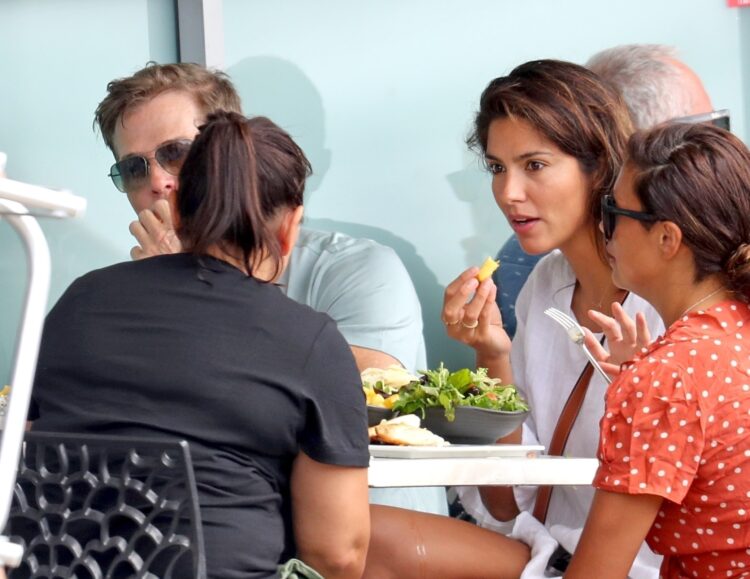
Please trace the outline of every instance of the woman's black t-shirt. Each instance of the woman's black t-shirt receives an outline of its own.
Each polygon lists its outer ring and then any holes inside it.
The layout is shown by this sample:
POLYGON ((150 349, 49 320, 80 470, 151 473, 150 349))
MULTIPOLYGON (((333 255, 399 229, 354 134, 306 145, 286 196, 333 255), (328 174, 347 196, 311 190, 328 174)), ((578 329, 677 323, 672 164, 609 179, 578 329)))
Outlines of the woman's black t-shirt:
POLYGON ((218 259, 178 254, 115 265, 86 275, 75 281, 47 316, 38 365, 30 415, 36 430, 179 438, 189 441, 198 485, 209 575, 221 579, 274 576, 276 565, 295 554, 289 488, 292 462, 300 451, 321 463, 366 468, 369 461, 365 402, 352 353, 331 319, 285 297, 274 285, 261 283, 218 259))

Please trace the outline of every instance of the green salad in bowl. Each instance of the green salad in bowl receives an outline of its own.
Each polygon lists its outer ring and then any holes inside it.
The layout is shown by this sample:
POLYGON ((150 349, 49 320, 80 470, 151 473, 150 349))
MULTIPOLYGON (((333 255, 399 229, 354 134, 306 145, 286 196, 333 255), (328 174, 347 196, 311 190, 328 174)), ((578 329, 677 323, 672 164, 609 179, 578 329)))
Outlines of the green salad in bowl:
POLYGON ((467 406, 507 412, 523 412, 529 409, 527 404, 513 385, 502 384, 500 379, 488 378, 486 368, 479 368, 475 371, 465 368, 451 373, 442 363, 438 369, 421 371, 421 378, 412 382, 398 390, 398 399, 393 403, 392 410, 401 414, 415 413, 424 416, 424 411, 429 407, 443 407, 446 419, 452 421, 455 417, 455 409, 460 406, 467 406))
POLYGON ((416 414, 422 418, 422 425, 452 443, 465 444, 490 444, 516 430, 525 420, 529 412, 529 406, 513 385, 504 384, 498 379, 488 378, 486 368, 479 368, 475 371, 465 368, 451 373, 442 363, 438 369, 422 371, 420 379, 412 381, 398 390, 398 398, 393 402, 392 409, 395 414, 416 414))

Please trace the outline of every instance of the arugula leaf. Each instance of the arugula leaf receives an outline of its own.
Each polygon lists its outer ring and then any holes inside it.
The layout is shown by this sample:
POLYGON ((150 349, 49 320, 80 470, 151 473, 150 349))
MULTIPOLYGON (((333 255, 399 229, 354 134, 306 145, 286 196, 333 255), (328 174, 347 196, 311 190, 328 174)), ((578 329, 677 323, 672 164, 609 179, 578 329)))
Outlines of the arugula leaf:
POLYGON ((472 373, 469 369, 465 368, 450 374, 447 381, 452 386, 458 390, 462 395, 474 382, 472 373))

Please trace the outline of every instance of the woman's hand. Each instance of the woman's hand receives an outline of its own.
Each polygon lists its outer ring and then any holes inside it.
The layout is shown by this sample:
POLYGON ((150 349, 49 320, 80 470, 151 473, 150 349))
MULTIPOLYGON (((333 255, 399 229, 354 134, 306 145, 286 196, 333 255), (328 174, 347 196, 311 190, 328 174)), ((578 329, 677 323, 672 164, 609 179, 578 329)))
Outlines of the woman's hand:
POLYGON ((511 340, 503 328, 500 311, 496 303, 497 288, 492 279, 488 278, 480 284, 476 278, 478 267, 471 267, 465 271, 456 279, 448 285, 445 291, 442 318, 449 336, 473 348, 477 353, 478 358, 490 359, 506 356, 510 353, 511 340))
POLYGON ((594 310, 588 310, 588 317, 601 328, 607 340, 609 348, 609 353, 588 330, 586 334, 586 345, 600 363, 605 371, 612 376, 619 374, 621 364, 633 358, 635 354, 652 342, 646 319, 644 314, 640 312, 636 314, 635 321, 630 317, 619 302, 613 302, 612 307, 612 317, 594 310))

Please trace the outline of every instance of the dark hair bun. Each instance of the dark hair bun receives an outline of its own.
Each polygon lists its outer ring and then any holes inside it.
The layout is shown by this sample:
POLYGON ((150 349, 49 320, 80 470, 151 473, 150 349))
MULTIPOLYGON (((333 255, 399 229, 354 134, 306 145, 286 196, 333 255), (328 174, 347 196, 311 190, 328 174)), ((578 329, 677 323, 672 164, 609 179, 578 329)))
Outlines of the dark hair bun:
POLYGON ((750 287, 750 243, 741 243, 730 256, 726 266, 726 273, 730 288, 741 291, 745 288, 750 287))

